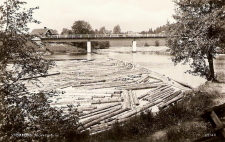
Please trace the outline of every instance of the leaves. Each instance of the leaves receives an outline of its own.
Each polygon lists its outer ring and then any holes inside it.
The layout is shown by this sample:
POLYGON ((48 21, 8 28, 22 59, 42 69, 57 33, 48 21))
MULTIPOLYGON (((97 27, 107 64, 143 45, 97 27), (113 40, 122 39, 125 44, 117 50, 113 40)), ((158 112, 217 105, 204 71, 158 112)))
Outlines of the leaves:
POLYGON ((220 0, 174 0, 176 7, 176 14, 173 16, 177 23, 169 24, 168 23, 168 27, 167 31, 168 35, 167 44, 171 49, 174 56, 173 60, 175 63, 184 62, 190 62, 190 65, 193 70, 188 72, 199 75, 204 76, 209 79, 214 79, 213 61, 211 62, 215 57, 216 53, 215 49, 219 46, 224 48, 225 31, 224 13, 225 2, 220 0), (208 63, 205 62, 205 59, 208 59, 208 63))
MULTIPOLYGON (((73 134, 77 134, 78 120, 76 108, 75 110, 71 105, 69 115, 64 115, 61 109, 58 109, 51 107, 48 101, 48 97, 52 96, 52 92, 30 93, 25 84, 21 78, 31 78, 38 75, 43 75, 48 73, 48 69, 55 65, 53 63, 43 58, 40 54, 36 52, 34 47, 36 44, 30 39, 34 38, 26 32, 28 31, 27 23, 40 23, 36 20, 32 18, 33 10, 38 9, 38 7, 26 10, 22 6, 27 3, 19 0, 7 0, 4 4, 0 6, 0 11, 2 12, 2 16, 0 19, 0 24, 6 29, 0 32, 0 39, 3 44, 0 45, 0 126, 0 141, 15 141, 19 140, 24 141, 30 141, 34 140, 45 141, 64 141, 69 138, 66 134, 68 131, 73 134), (22 136, 26 134, 29 136, 22 136)), ((30 80, 37 86, 38 79, 35 80, 30 80)))

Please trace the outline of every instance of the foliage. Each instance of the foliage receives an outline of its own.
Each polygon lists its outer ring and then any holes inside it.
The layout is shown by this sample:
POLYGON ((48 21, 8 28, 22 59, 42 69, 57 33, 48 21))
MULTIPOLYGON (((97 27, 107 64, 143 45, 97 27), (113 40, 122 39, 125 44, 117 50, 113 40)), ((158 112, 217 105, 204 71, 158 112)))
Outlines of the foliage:
POLYGON ((215 76, 214 69, 213 58, 215 58, 216 53, 216 49, 219 45, 219 47, 224 48, 225 42, 225 23, 224 19, 225 15, 224 13, 225 7, 225 1, 219 0, 174 0, 176 7, 176 14, 173 16, 177 23, 168 24, 167 37, 168 37, 167 44, 171 49, 172 53, 174 56, 173 60, 175 64, 181 62, 186 63, 190 63, 191 70, 187 71, 190 73, 206 77, 209 80, 215 81, 215 76), (206 59, 208 62, 207 64, 206 59))
POLYGON ((119 25, 116 25, 113 30, 113 33, 116 34, 121 34, 121 29, 119 25))
MULTIPOLYGON (((94 34, 94 32, 91 26, 88 22, 81 20, 76 21, 74 22, 72 28, 71 26, 72 30, 72 34, 94 34)), ((85 42, 77 42, 73 43, 74 45, 75 46, 81 48, 86 49, 87 45, 87 43, 85 42)), ((96 46, 97 44, 97 42, 92 42, 92 44, 91 42, 92 46, 96 46)))
POLYGON ((159 46, 160 44, 158 40, 155 41, 155 46, 159 46))
POLYGON ((88 22, 82 20, 78 20, 77 22, 76 20, 71 28, 72 28, 72 33, 75 34, 93 34, 94 32, 91 26, 88 22))
POLYGON ((147 42, 143 45, 146 47, 150 46, 149 45, 147 42))
POLYGON ((98 32, 98 34, 106 34, 107 32, 107 31, 104 26, 100 28, 98 32))
POLYGON ((72 30, 66 29, 68 28, 63 28, 62 33, 61 31, 61 35, 72 35, 72 30))
MULTIPOLYGON (((52 96, 56 92, 48 92, 30 93, 25 84, 26 82, 20 79, 28 77, 31 78, 38 75, 44 75, 48 73, 48 69, 52 67, 54 63, 44 59, 34 50, 31 36, 27 33, 28 30, 27 23, 40 23, 32 17, 33 11, 38 8, 32 8, 25 10, 23 6, 27 3, 19 0, 7 0, 4 4, 0 6, 1 15, 0 22, 5 29, 4 31, 0 31, 1 42, 3 43, 0 47, 0 124, 0 141, 30 141, 34 140, 43 141, 59 141, 72 140, 78 134, 76 129, 78 126, 77 111, 71 106, 69 106, 69 115, 62 114, 62 110, 50 107, 48 100, 48 97, 52 96)), ((39 79, 31 79, 29 82, 36 86, 39 79)))
POLYGON ((157 27, 154 31, 151 27, 148 31, 141 31, 140 34, 158 34, 164 32, 162 31, 166 31, 167 27, 167 25, 165 25, 157 27))
POLYGON ((110 45, 109 41, 100 41, 102 42, 98 42, 98 48, 101 49, 105 49, 110 47, 110 45))

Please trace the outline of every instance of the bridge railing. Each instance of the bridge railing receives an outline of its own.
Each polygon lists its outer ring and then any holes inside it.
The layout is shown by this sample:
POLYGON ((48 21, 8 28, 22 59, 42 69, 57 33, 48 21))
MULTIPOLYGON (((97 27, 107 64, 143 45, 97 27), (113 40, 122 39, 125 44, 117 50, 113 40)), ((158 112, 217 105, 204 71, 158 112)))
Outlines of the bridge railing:
POLYGON ((165 35, 159 34, 76 34, 74 35, 52 35, 41 37, 44 38, 73 38, 77 39, 88 38, 120 38, 118 37, 127 38, 148 38, 155 37, 153 38, 162 37, 166 37, 165 35))

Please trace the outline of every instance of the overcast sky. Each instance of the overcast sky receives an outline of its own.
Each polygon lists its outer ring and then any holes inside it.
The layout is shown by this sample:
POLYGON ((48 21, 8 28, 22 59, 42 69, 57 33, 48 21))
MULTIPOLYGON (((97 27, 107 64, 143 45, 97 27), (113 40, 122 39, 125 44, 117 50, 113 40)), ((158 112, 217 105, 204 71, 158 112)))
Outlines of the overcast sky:
POLYGON ((27 7, 34 7, 39 6, 39 9, 34 11, 34 18, 42 22, 39 24, 33 24, 29 25, 30 29, 48 27, 46 28, 55 29, 61 32, 63 28, 71 29, 71 27, 75 21, 79 20, 83 20, 89 22, 93 29, 98 29, 101 27, 105 26, 107 30, 112 30, 115 26, 119 24, 121 28, 122 32, 131 31, 139 32, 144 30, 146 31, 150 28, 154 29, 159 26, 166 24, 167 20, 173 21, 172 14, 174 14, 174 3, 170 0, 23 0, 28 2, 27 7))

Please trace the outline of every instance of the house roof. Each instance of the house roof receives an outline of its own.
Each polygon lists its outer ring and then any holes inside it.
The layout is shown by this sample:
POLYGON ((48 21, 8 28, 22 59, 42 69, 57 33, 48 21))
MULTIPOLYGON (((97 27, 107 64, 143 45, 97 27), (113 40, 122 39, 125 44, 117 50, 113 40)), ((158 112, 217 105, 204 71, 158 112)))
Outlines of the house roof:
POLYGON ((56 30, 48 29, 33 29, 31 33, 31 35, 45 35, 49 30, 51 33, 52 34, 58 34, 56 30))

